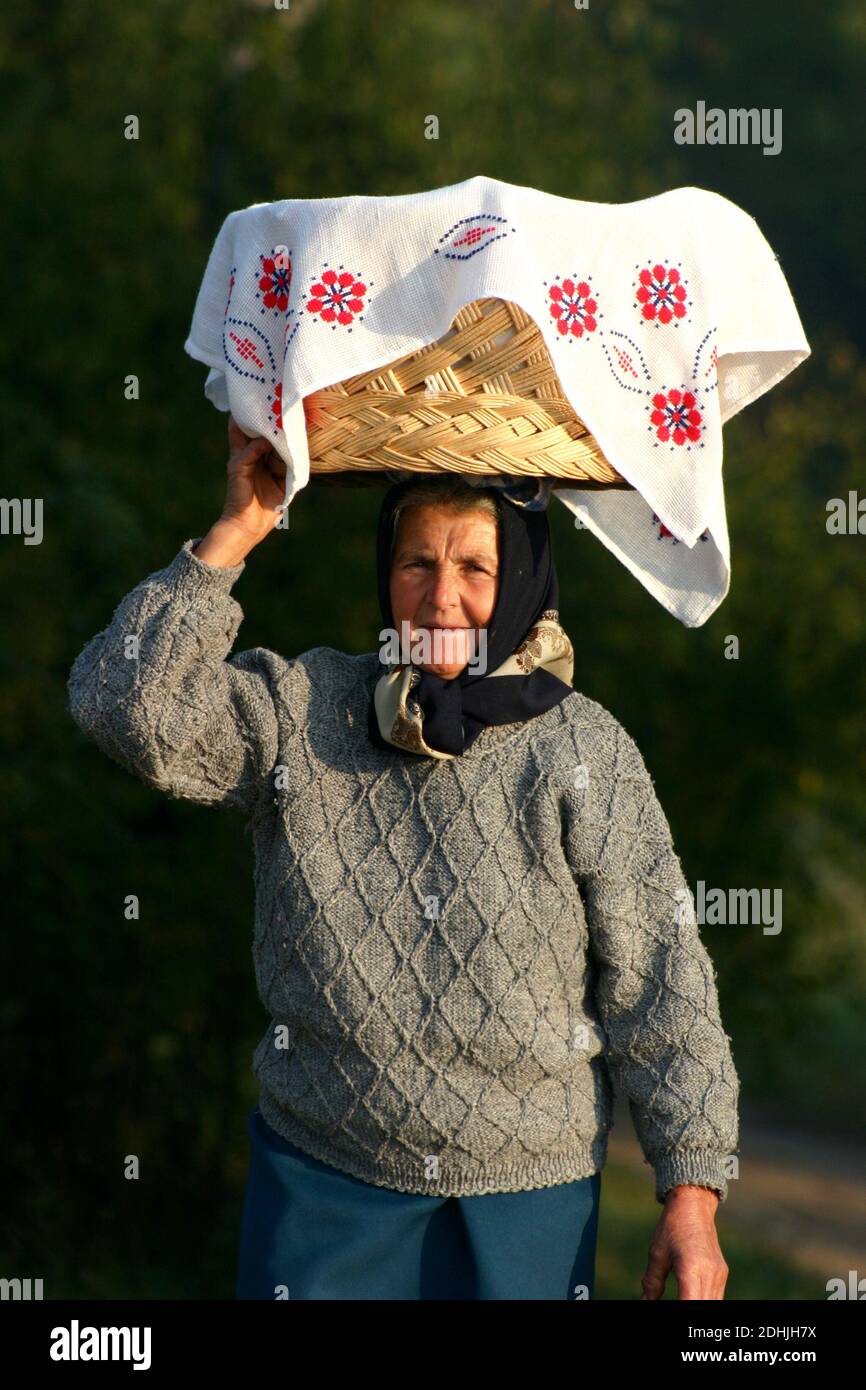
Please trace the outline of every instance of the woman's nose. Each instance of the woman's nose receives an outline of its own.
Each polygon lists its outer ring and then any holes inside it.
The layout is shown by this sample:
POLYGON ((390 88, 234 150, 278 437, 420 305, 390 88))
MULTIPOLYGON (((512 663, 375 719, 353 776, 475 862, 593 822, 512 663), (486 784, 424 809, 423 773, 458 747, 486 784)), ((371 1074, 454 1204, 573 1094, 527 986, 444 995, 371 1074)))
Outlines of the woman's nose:
POLYGON ((444 568, 433 572, 429 593, 429 601, 435 608, 446 609, 457 604, 459 600, 459 588, 456 575, 444 568))

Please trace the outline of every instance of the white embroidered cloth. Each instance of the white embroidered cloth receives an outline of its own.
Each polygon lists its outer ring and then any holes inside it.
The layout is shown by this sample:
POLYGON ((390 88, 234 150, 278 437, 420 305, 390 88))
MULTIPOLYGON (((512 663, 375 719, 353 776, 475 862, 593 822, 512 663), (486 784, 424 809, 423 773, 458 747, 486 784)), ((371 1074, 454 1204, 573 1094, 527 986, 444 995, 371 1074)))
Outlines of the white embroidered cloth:
MULTIPOLYGON (((750 214, 710 190, 687 186, 624 205, 584 202, 481 176, 418 194, 280 200, 231 212, 217 234, 198 294, 185 351, 210 368, 204 392, 219 410, 229 410, 247 435, 267 435, 287 465, 286 504, 310 481, 304 395, 382 365, 443 336, 461 306, 490 295, 516 302, 536 320, 565 392, 612 464, 637 491, 558 489, 552 494, 621 561, 665 608, 690 628, 706 622, 730 587, 730 551, 722 480, 722 424, 802 363, 811 351, 779 261, 750 214)), ((534 505, 547 505, 550 485, 539 484, 534 505)))

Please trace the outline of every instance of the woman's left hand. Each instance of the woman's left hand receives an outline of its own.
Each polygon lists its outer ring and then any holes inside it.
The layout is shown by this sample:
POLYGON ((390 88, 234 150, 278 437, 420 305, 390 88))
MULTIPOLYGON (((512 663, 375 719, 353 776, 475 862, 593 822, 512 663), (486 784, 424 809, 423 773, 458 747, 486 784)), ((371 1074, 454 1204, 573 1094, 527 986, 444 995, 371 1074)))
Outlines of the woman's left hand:
POLYGON ((692 1186, 678 1186, 667 1193, 663 1210, 651 1242, 646 1271, 642 1279, 643 1299, 656 1300, 662 1298, 668 1273, 673 1271, 678 1287, 678 1300, 723 1300, 729 1269, 721 1251, 715 1227, 715 1214, 719 1201, 718 1193, 710 1189, 692 1186))

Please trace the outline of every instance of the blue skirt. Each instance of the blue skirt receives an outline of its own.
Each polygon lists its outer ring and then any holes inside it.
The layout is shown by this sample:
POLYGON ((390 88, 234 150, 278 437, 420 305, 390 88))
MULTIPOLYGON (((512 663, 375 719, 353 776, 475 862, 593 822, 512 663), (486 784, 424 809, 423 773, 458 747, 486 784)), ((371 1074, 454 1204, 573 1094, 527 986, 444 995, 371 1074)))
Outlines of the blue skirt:
POLYGON ((465 1197, 447 1197, 405 1193, 365 1183, 302 1152, 272 1131, 255 1105, 248 1120, 251 1156, 243 1207, 236 1289, 237 1299, 408 1300, 451 1299, 572 1300, 593 1297, 601 1174, 547 1188, 465 1197))

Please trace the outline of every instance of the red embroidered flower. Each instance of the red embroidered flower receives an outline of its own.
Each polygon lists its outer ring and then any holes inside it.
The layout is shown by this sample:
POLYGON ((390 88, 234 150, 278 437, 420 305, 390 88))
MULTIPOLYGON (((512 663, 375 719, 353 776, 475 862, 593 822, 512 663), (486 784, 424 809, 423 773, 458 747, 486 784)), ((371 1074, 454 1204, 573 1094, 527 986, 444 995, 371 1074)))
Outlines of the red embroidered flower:
POLYGON ((650 417, 652 425, 656 427, 657 438, 662 442, 667 442, 672 439, 676 445, 683 445, 687 439, 694 442, 700 439, 702 418, 701 414, 696 408, 696 398, 692 392, 672 389, 665 394, 661 392, 654 394, 652 398, 654 408, 650 417))
POLYGON ((278 428, 282 428, 282 418, 281 411, 282 403, 281 399, 282 393, 282 383, 278 383, 275 389, 274 397, 271 399, 270 406, 271 413, 276 417, 275 422, 278 428))
POLYGON ((313 284, 306 305, 307 311, 320 314, 322 321, 347 325, 365 308, 362 296, 367 293, 367 286, 348 272, 338 273, 332 269, 324 271, 320 281, 313 284))
POLYGON ((569 278, 549 288, 550 301, 549 308, 551 316, 555 319, 558 332, 563 336, 570 335, 579 338, 583 336, 584 332, 591 333, 597 329, 597 301, 591 297, 591 289, 587 280, 576 283, 569 278))
POLYGON ((289 257, 282 255, 276 258, 261 256, 263 272, 259 280, 259 288, 263 293, 263 303, 266 308, 273 308, 283 313, 287 308, 292 277, 292 265, 289 257))
POLYGON ((647 268, 641 269, 639 277, 640 285, 636 293, 637 300, 642 306, 643 317, 647 320, 656 320, 665 325, 675 318, 683 318, 687 312, 685 301, 687 297, 687 291, 676 268, 667 269, 664 265, 658 264, 651 269, 647 268))

